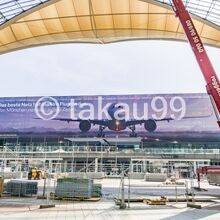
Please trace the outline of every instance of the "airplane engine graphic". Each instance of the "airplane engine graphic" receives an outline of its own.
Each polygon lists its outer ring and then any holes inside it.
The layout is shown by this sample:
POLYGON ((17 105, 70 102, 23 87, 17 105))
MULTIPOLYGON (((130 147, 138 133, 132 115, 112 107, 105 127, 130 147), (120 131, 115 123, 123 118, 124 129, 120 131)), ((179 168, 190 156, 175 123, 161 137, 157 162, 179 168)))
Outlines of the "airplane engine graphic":
POLYGON ((88 132, 91 128, 91 123, 87 120, 83 120, 81 121, 80 121, 79 125, 79 129, 83 132, 88 132))
POLYGON ((145 128, 148 132, 152 132, 156 130, 157 126, 156 122, 154 121, 156 120, 150 119, 149 119, 145 121, 144 126, 145 128))

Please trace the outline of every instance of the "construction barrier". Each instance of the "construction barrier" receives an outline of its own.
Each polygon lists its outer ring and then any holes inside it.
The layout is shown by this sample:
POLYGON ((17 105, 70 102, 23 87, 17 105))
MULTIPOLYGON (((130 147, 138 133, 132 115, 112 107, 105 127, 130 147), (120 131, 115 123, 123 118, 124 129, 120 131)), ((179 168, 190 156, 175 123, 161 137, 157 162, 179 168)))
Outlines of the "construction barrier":
POLYGON ((20 180, 12 180, 8 182, 6 186, 6 192, 12 195, 13 196, 29 196, 36 195, 38 191, 38 183, 34 181, 20 180))

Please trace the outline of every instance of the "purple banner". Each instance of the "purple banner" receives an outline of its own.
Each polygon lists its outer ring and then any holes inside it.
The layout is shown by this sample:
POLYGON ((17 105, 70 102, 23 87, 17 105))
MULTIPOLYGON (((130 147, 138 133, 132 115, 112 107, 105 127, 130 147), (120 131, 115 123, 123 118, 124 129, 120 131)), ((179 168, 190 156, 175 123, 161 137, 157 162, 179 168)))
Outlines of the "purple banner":
POLYGON ((209 98, 207 94, 161 94, 157 95, 129 95, 107 96, 71 96, 49 97, 32 97, 0 98, 0 132, 3 133, 41 133, 45 134, 52 133, 64 133, 62 132, 72 133, 77 135, 104 136, 112 135, 133 136, 141 135, 144 136, 148 133, 159 132, 195 132, 199 133, 204 132, 219 132, 214 113, 209 98))

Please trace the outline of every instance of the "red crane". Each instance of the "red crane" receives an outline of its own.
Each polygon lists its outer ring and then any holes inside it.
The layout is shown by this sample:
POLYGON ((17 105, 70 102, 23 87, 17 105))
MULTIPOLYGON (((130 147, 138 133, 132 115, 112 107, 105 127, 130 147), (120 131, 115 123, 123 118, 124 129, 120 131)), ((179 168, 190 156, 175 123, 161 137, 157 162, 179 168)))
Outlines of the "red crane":
POLYGON ((197 31, 190 16, 183 3, 182 0, 172 0, 173 4, 172 4, 174 11, 176 15, 179 19, 181 23, 186 35, 191 46, 197 61, 199 65, 204 77, 207 84, 206 86, 207 92, 209 95, 217 118, 217 122, 220 128, 220 85, 218 77, 215 72, 215 71, 207 54, 203 44, 197 31))

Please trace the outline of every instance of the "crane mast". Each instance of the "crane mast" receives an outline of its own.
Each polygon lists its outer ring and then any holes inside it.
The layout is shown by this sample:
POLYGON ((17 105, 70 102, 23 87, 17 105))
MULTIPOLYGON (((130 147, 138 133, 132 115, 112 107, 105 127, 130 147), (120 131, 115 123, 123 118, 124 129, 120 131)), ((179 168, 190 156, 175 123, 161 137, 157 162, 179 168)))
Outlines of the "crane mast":
POLYGON ((207 54, 203 44, 199 35, 188 12, 185 7, 182 0, 172 0, 172 5, 175 13, 177 17, 178 17, 186 35, 191 46, 197 61, 205 79, 207 92, 209 94, 215 113, 217 118, 217 122, 220 128, 220 85, 218 77, 215 71, 207 54))

